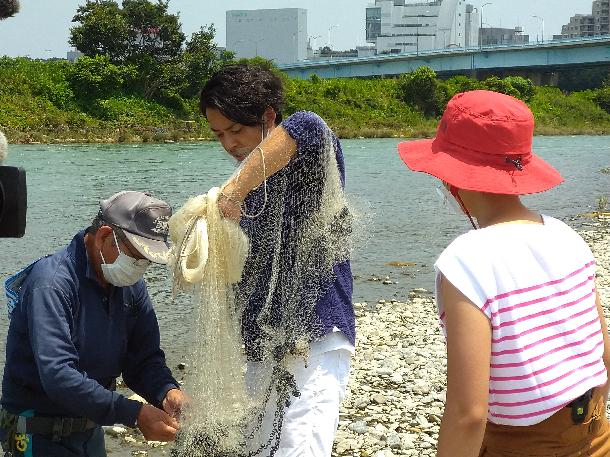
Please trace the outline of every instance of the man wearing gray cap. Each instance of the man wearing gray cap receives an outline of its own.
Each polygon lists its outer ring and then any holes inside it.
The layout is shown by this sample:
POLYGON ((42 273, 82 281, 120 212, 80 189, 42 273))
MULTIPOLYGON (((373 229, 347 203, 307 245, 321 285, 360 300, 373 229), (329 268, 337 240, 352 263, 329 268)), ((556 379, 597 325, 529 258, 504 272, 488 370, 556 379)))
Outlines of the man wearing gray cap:
POLYGON ((14 300, 6 346, 6 362, 2 387, 2 407, 0 437, 4 450, 12 456, 63 456, 106 457, 102 426, 118 423, 139 428, 148 440, 172 441, 179 427, 177 419, 183 400, 183 395, 165 362, 165 356, 161 349, 158 323, 142 276, 151 262, 166 264, 168 223, 172 210, 166 203, 141 192, 128 191, 118 193, 100 203, 100 211, 89 228, 76 234, 71 243, 56 253, 41 259, 8 281, 9 309, 12 295, 14 300), (145 405, 116 393, 113 387, 119 375, 132 390, 150 402, 145 405))

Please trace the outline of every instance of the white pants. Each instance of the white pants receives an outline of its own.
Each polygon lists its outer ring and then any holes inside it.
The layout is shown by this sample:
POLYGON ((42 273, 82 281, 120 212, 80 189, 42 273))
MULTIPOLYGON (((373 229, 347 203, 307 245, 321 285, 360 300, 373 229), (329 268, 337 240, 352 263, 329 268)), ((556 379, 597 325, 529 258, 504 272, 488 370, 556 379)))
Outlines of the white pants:
MULTIPOLYGON (((303 359, 295 360, 288 368, 294 376, 301 395, 297 398, 291 397, 291 404, 285 411, 279 447, 274 457, 330 457, 339 419, 339 406, 345 395, 349 374, 351 354, 348 350, 338 349, 310 356, 306 367, 303 359)), ((272 429, 276 403, 275 397, 271 396, 259 435, 250 445, 250 450, 256 449, 262 442, 266 442, 272 429)), ((247 377, 249 385, 253 385, 262 373, 260 364, 249 362, 247 377)), ((268 457, 269 452, 265 451, 261 456, 268 457)))

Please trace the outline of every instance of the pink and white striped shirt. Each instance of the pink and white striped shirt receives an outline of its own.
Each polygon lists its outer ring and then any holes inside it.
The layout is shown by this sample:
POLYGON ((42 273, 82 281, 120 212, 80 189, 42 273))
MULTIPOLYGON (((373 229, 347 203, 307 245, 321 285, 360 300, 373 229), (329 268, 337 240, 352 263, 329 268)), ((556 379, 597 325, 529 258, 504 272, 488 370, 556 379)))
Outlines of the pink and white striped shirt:
MULTIPOLYGON (((606 383, 607 375, 602 358, 604 348, 603 337, 595 300, 595 261, 589 247, 575 231, 559 220, 544 215, 544 224, 500 224, 462 234, 444 250, 435 264, 438 291, 440 272, 489 318, 492 327, 491 366, 489 389, 488 418, 493 423, 517 426, 525 426, 539 423, 591 388, 606 383)), ((444 331, 444 308, 437 293, 437 302, 442 326, 444 331)))

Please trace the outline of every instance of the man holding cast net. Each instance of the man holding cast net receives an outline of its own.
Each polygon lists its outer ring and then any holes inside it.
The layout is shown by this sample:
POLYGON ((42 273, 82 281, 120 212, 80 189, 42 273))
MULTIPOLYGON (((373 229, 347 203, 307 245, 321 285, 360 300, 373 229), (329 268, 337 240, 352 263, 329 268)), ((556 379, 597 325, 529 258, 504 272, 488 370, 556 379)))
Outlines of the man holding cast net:
POLYGON ((344 194, 344 165, 340 142, 321 118, 311 112, 298 112, 282 121, 283 93, 282 80, 271 71, 254 65, 234 65, 223 68, 208 81, 201 94, 201 109, 226 152, 239 162, 239 167, 222 188, 212 188, 207 194, 190 199, 170 222, 170 234, 174 242, 172 261, 175 289, 192 293, 197 307, 190 406, 185 412, 173 456, 330 456, 338 420, 339 404, 344 397, 355 340, 351 269, 349 264, 351 220, 344 194))

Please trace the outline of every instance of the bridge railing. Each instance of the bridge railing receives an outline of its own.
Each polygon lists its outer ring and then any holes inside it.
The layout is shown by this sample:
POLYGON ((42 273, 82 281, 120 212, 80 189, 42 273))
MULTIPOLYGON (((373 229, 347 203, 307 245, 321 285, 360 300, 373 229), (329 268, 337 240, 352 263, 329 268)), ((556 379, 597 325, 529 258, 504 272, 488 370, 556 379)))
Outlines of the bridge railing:
POLYGON ((610 41, 610 34, 591 37, 566 38, 536 42, 532 42, 516 44, 502 44, 478 46, 435 49, 414 51, 361 57, 342 57, 320 60, 304 60, 289 64, 279 64, 278 68, 284 70, 296 69, 305 67, 328 66, 364 62, 372 62, 394 60, 405 58, 415 58, 440 55, 448 55, 468 53, 475 53, 487 50, 516 49, 562 46, 574 44, 583 44, 604 41, 610 41))

